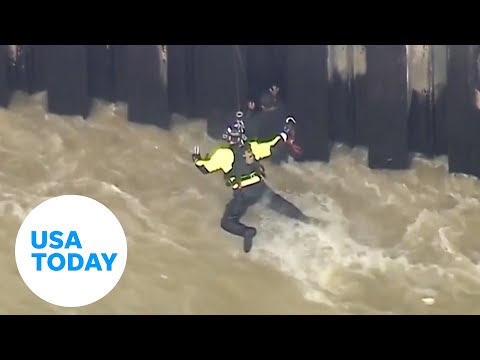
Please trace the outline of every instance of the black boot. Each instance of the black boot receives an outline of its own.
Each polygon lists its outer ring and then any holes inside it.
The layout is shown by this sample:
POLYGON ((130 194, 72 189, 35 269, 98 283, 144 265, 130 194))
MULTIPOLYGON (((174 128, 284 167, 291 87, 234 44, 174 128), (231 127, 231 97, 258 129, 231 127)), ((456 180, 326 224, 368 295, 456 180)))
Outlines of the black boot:
POLYGON ((243 249, 244 247, 244 252, 247 253, 251 250, 253 243, 253 239, 255 236, 257 232, 255 228, 251 227, 248 227, 245 231, 243 236, 244 238, 243 249))

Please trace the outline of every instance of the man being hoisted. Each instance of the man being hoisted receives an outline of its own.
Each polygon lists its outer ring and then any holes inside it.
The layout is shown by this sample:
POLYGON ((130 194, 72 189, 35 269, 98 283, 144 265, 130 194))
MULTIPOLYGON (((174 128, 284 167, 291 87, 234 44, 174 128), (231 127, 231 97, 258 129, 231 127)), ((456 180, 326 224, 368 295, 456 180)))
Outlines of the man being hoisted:
POLYGON ((221 222, 221 228, 232 234, 243 237, 244 241, 243 247, 246 254, 251 250, 253 239, 257 232, 255 228, 245 225, 240 222, 241 217, 245 214, 248 208, 262 199, 266 199, 269 207, 275 211, 288 217, 307 223, 319 224, 319 221, 306 215, 295 206, 275 192, 264 182, 265 172, 259 161, 270 157, 275 146, 281 142, 293 143, 295 139, 289 138, 289 134, 293 134, 294 121, 293 117, 288 117, 283 131, 268 141, 250 140, 245 136, 245 127, 242 119, 243 113, 238 111, 236 122, 225 130, 223 137, 229 145, 217 148, 211 155, 204 159, 201 158, 200 149, 196 146, 192 158, 195 164, 202 173, 207 174, 222 170, 227 181, 227 185, 233 188, 233 197, 226 206, 221 222))

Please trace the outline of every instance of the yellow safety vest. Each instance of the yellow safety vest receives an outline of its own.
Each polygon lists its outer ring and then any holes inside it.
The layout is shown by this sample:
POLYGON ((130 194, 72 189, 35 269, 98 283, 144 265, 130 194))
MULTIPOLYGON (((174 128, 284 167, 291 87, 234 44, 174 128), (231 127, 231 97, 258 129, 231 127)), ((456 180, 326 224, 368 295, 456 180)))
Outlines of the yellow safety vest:
MULTIPOLYGON (((229 147, 218 147, 211 155, 205 159, 199 159, 195 161, 195 165, 200 168, 201 167, 208 173, 216 172, 221 170, 227 176, 233 168, 235 157, 233 150, 229 147)), ((248 142, 251 148, 251 151, 257 161, 268 158, 272 155, 272 149, 278 144, 280 140, 286 140, 286 134, 282 133, 269 140, 263 141, 252 140, 248 142)), ((255 172, 241 178, 240 181, 240 186, 245 187, 260 182, 264 178, 259 174, 255 172)), ((233 176, 228 178, 228 180, 233 189, 240 187, 233 176)))

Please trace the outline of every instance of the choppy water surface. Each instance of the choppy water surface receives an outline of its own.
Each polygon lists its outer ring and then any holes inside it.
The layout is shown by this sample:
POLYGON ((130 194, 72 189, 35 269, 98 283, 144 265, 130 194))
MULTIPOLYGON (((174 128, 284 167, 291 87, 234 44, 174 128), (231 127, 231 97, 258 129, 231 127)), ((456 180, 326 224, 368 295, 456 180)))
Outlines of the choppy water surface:
POLYGON ((310 214, 323 218, 329 224, 322 228, 295 224, 260 206, 252 207, 244 221, 256 225, 260 231, 250 255, 242 253, 241 241, 220 230, 219 221, 231 191, 223 185, 222 175, 203 176, 192 166, 190 154, 193 145, 200 144, 204 153, 217 144, 205 136, 205 121, 186 122, 178 119, 172 131, 127 122, 125 108, 97 104, 92 118, 87 121, 45 114, 44 96, 33 99, 18 95, 9 110, 0 110, 0 276, 2 283, 0 294, 0 313, 112 314, 309 313, 373 314, 480 313, 480 259, 479 182, 473 178, 448 176, 445 158, 432 161, 416 160, 412 170, 399 172, 372 171, 366 165, 366 151, 336 147, 330 164, 292 163, 279 167, 266 163, 270 185, 310 214), (17 271, 14 256, 15 237, 22 220, 31 209, 47 198, 61 194, 78 194, 90 196, 104 203, 116 214, 125 229, 129 245, 128 263, 124 275, 115 289, 102 300, 88 307, 73 310, 54 307, 37 298, 23 283, 17 271))

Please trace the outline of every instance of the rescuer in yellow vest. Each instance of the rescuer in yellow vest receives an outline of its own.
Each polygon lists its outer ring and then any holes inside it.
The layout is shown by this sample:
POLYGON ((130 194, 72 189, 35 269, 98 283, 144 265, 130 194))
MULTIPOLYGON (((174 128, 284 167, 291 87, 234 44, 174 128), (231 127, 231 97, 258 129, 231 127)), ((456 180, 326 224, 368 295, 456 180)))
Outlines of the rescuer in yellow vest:
POLYGON ((293 143, 293 139, 289 138, 289 133, 293 133, 295 121, 292 116, 287 118, 285 128, 281 133, 266 141, 251 140, 246 137, 244 124, 242 118, 242 112, 238 112, 236 122, 225 131, 223 138, 228 142, 228 146, 219 147, 209 156, 202 158, 198 147, 195 148, 192 158, 196 166, 202 173, 207 174, 222 170, 229 187, 233 188, 233 197, 226 206, 221 222, 221 226, 225 231, 244 238, 243 249, 247 253, 251 250, 253 239, 257 232, 255 228, 242 224, 240 220, 250 206, 256 203, 261 199, 266 199, 269 207, 279 213, 306 223, 318 223, 318 220, 305 215, 302 211, 268 187, 264 180, 265 172, 259 161, 270 157, 274 147, 282 142, 293 143))

